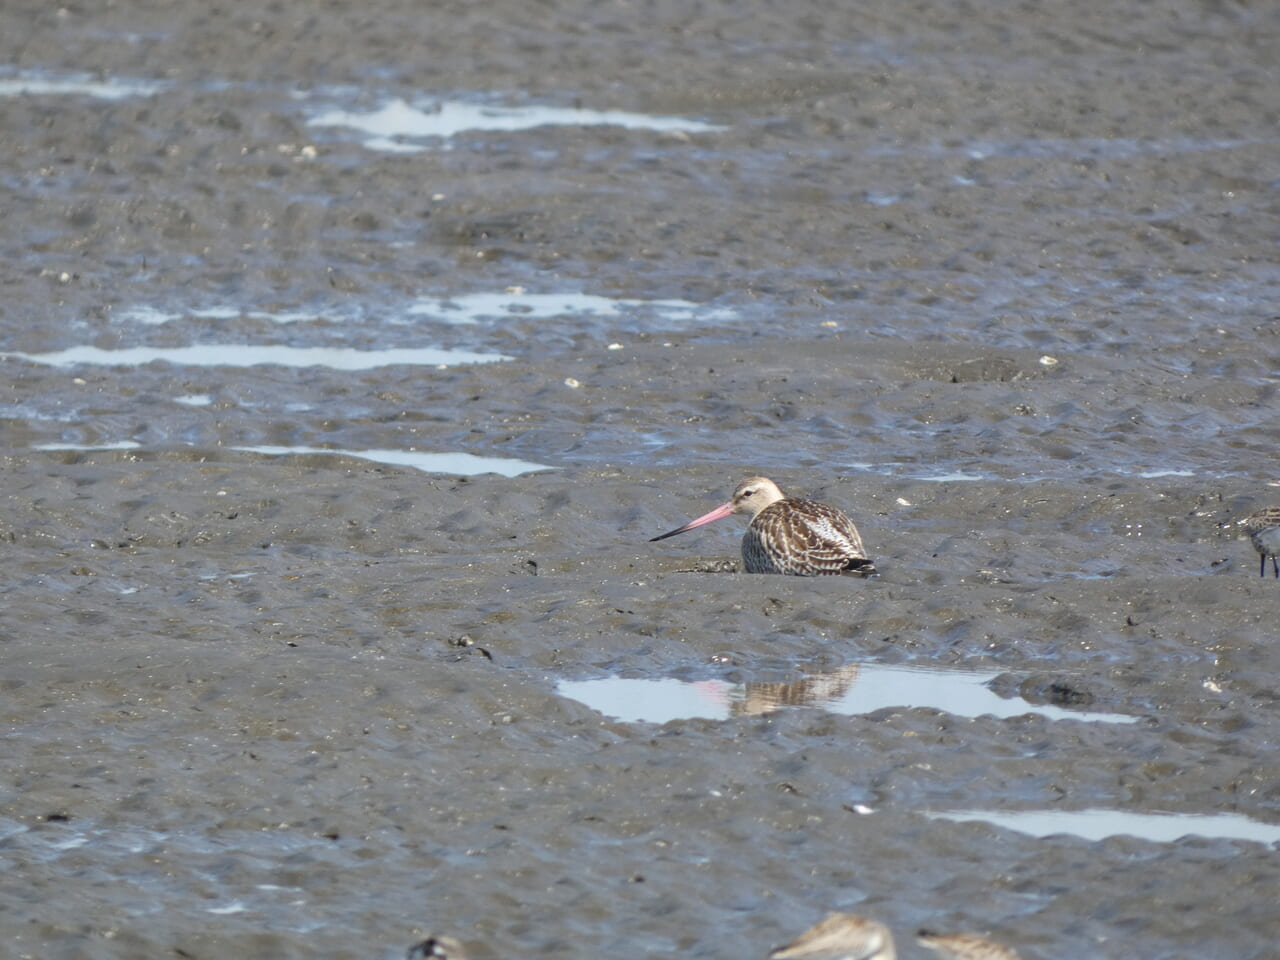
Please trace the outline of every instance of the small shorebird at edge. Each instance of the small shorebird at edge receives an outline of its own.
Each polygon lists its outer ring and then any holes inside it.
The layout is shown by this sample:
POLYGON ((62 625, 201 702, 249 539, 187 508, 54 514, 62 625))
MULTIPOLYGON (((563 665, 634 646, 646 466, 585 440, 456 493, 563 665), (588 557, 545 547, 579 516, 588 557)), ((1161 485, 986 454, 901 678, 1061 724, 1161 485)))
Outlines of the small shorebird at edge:
POLYGON ((768 573, 802 576, 833 575, 855 570, 864 575, 876 572, 873 562, 867 557, 861 538, 854 524, 844 512, 835 507, 809 500, 786 497, 772 480, 762 477, 751 477, 741 482, 728 502, 678 528, 653 538, 653 542, 695 529, 735 513, 748 513, 752 518, 742 542, 742 556, 747 573, 768 573))
POLYGON ((807 930, 792 942, 771 952, 768 960, 896 960, 896 952, 891 932, 884 924, 852 914, 831 913, 826 918, 807 930))
POLYGON ((1242 527, 1249 537, 1255 549, 1260 554, 1260 576, 1265 577, 1267 558, 1271 558, 1274 576, 1280 579, 1280 563, 1276 560, 1280 552, 1280 506, 1271 506, 1259 510, 1236 521, 1235 525, 1242 527))

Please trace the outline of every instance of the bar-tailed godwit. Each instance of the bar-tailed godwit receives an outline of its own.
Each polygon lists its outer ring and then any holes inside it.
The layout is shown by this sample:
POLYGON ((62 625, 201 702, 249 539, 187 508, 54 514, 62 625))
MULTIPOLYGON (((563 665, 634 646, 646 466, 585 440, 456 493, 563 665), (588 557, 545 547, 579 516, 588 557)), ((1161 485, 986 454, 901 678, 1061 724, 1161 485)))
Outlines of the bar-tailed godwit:
POLYGON ((1280 565, 1277 561, 1277 557, 1280 553, 1280 506, 1271 506, 1257 511, 1237 521, 1236 525, 1242 527, 1249 536, 1253 546, 1260 556, 1260 576, 1265 577, 1266 561, 1271 558, 1274 576, 1280 579, 1280 565))
POLYGON ((831 913, 823 920, 806 931, 790 943, 771 952, 769 960, 896 960, 896 952, 891 932, 884 924, 852 914, 831 913))
POLYGON ((831 575, 853 570, 866 574, 875 572, 874 564, 867 556, 855 525, 842 510, 818 502, 785 496, 774 482, 765 477, 753 477, 740 482, 730 500, 714 510, 652 540, 657 541, 700 527, 735 513, 749 513, 752 518, 742 542, 742 554, 745 568, 748 573, 770 573, 802 576, 831 575))
POLYGON ((1012 949, 972 934, 937 934, 921 929, 917 936, 917 942, 938 953, 947 960, 1020 960, 1018 954, 1012 949))

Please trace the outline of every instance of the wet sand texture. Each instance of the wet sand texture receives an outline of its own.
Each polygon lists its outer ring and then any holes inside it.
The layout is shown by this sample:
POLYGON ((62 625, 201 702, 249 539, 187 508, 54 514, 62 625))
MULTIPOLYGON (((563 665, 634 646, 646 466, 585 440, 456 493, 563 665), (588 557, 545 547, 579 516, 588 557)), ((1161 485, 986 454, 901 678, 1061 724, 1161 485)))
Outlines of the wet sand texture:
POLYGON ((1280 500, 1276 392, 1280 358, 1280 13, 1265 3, 574 3, 195 4, 124 1, 103 7, 9 2, 0 9, 0 84, 38 77, 157 84, 149 94, 0 94, 0 353, 216 346, 465 351, 508 360, 384 365, 80 364, 0 357, 4 573, 0 628, 0 955, 53 958, 396 958, 434 932, 458 936, 471 958, 760 957, 833 910, 888 923, 906 960, 929 956, 908 934, 919 928, 984 931, 1033 960, 1261 960, 1275 955, 1280 859, 1276 846, 1224 838, 1042 837, 924 814, 952 810, 1228 814, 1280 825, 1279 583, 1257 577, 1258 554, 1220 522, 1280 500), (968 718, 907 706, 845 716, 803 706, 655 725, 617 721, 553 692, 557 682, 613 676, 769 685, 809 682, 861 662, 993 670, 1004 695, 1141 719, 1132 724, 1027 716, 968 718), (851 514, 881 575, 811 580, 720 572, 738 556, 738 518, 653 545, 648 539, 719 503, 752 473, 851 514), (369 145, 365 134, 308 120, 436 98, 510 106, 583 107, 714 123, 704 132, 564 124, 369 145), (492 313, 467 323, 412 312, 415 303, 510 290, 700 304, 697 308, 492 313), (262 454, 237 448, 464 453, 554 467, 520 475, 462 477, 337 453, 262 454))

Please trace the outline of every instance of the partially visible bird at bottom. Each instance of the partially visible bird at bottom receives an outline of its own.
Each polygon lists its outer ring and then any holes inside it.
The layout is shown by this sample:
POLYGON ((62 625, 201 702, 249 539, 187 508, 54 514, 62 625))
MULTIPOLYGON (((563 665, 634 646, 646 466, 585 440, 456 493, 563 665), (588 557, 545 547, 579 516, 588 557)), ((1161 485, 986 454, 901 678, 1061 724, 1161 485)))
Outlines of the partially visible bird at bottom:
POLYGON ((432 935, 411 947, 406 953, 406 960, 467 960, 465 950, 460 941, 453 937, 445 935, 440 936, 432 935))
POLYGON ((972 934, 939 934, 921 929, 917 935, 917 942, 939 954, 947 960, 1021 960, 1013 949, 972 934))
POLYGON ((891 932, 884 924, 857 915, 842 913, 831 913, 826 918, 807 930, 790 943, 771 952, 769 956, 770 960, 896 960, 896 952, 891 932))
POLYGON ((874 564, 866 554, 859 532, 851 519, 840 509, 819 502, 785 496, 773 481, 764 477, 750 477, 739 484, 728 502, 680 527, 653 538, 653 542, 695 529, 735 513, 748 513, 752 518, 742 542, 742 555, 746 572, 803 576, 834 575, 854 570, 863 575, 875 573, 874 564))
POLYGON ((1274 576, 1280 579, 1280 562, 1276 559, 1280 553, 1280 506, 1271 506, 1259 510, 1235 521, 1235 525, 1243 528, 1248 535, 1253 546, 1260 556, 1260 576, 1265 577, 1267 559, 1271 558, 1274 576))

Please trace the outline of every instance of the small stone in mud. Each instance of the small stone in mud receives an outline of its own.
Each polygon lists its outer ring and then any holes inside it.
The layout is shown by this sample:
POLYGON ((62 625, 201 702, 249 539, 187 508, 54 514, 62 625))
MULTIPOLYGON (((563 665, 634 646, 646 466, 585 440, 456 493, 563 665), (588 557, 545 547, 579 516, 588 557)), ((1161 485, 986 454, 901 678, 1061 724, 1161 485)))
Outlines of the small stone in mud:
POLYGON ((1021 697, 1032 703, 1040 703, 1061 706, 1085 706, 1093 703, 1095 699, 1093 694, 1065 680, 1050 680, 1042 676, 1029 678, 1018 686, 1018 692, 1021 697))
POLYGON ((468 635, 462 635, 458 637, 447 639, 446 644, 466 651, 454 657, 455 662, 464 659, 471 654, 478 654, 491 661, 495 658, 486 648, 475 646, 474 640, 468 635))
POLYGON ((1052 682, 1044 692, 1047 702, 1058 705, 1084 705, 1091 704, 1094 700, 1094 696, 1087 691, 1075 687, 1068 683, 1060 682, 1052 682))

